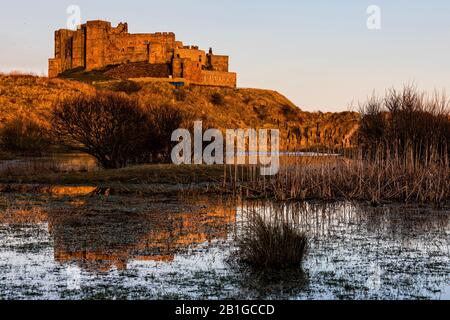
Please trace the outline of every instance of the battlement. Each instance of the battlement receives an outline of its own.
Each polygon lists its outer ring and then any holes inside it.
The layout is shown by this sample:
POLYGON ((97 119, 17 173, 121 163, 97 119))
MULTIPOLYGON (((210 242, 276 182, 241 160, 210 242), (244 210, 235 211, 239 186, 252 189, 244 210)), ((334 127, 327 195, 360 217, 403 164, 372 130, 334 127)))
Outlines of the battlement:
MULTIPOLYGON (((162 32, 139 34, 129 34, 127 23, 119 23, 115 28, 109 21, 93 20, 79 26, 76 31, 62 29, 55 32, 55 56, 49 60, 49 77, 56 77, 65 72, 74 69, 82 69, 86 71, 101 70, 109 66, 133 63, 145 63, 159 67, 144 67, 139 73, 146 77, 159 76, 166 73, 162 71, 153 76, 151 70, 161 70, 161 65, 167 65, 170 71, 168 78, 183 78, 192 83, 202 84, 211 83, 232 87, 236 87, 236 73, 229 73, 229 56, 214 55, 211 48, 208 54, 195 45, 183 45, 182 41, 177 41, 174 32, 162 32), (212 76, 213 71, 217 73, 212 76)), ((126 71, 131 68, 121 68, 126 71)), ((136 75, 136 69, 132 72, 136 75)))
POLYGON ((182 49, 193 50, 199 50, 199 47, 198 46, 194 46, 186 45, 188 46, 183 46, 182 49))
POLYGON ((175 37, 175 33, 171 32, 157 32, 155 33, 154 34, 154 35, 159 36, 175 37))

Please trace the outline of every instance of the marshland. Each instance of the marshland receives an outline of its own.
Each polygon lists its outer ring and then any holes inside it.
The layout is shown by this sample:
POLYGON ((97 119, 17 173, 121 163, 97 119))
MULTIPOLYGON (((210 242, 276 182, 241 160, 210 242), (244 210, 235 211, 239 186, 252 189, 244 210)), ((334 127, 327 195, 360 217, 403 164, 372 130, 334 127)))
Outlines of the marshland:
POLYGON ((166 84, 118 82, 93 85, 59 79, 50 80, 26 75, 3 75, 0 88, 1 113, 0 210, 0 298, 35 299, 222 299, 449 299, 450 191, 449 149, 450 133, 449 100, 443 95, 422 93, 414 87, 388 91, 384 97, 374 97, 361 104, 357 112, 329 114, 303 112, 278 93, 251 89, 227 89, 200 87, 176 88, 166 84), (248 165, 178 166, 170 164, 171 134, 177 128, 191 128, 194 120, 202 120, 210 128, 280 128, 283 155, 280 160, 280 170, 276 176, 260 176, 260 167, 248 165))

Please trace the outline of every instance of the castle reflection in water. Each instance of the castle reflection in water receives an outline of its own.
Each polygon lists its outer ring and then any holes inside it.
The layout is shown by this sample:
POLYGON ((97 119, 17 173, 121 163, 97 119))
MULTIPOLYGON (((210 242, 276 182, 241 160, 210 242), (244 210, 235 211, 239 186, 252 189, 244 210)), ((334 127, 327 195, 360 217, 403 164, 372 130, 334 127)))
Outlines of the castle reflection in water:
MULTIPOLYGON (((85 201, 71 201, 73 210, 64 209, 43 210, 35 207, 25 210, 12 210, 7 214, 0 215, 0 223, 7 224, 40 223, 48 225, 48 230, 53 240, 54 256, 55 261, 64 264, 76 263, 82 269, 91 272, 107 272, 115 268, 119 270, 125 270, 131 261, 145 261, 170 262, 174 260, 176 255, 190 250, 194 250, 203 244, 219 240, 227 240, 231 229, 236 221, 236 209, 222 203, 215 205, 203 205, 198 203, 194 206, 188 206, 187 212, 181 212, 183 207, 175 212, 163 212, 163 210, 152 210, 141 212, 114 210, 93 210, 84 206, 85 201)), ((55 195, 68 194, 69 190, 56 190, 55 195)), ((74 194, 84 193, 77 189, 74 194)))

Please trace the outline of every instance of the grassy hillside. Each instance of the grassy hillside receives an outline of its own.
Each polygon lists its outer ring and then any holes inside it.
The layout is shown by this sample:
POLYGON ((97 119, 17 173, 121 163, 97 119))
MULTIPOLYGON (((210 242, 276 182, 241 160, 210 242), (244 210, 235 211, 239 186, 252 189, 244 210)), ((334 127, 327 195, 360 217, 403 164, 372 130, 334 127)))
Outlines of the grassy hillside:
POLYGON ((320 145, 341 146, 345 139, 354 132, 358 122, 358 114, 349 112, 339 113, 311 113, 302 111, 284 96, 274 91, 254 89, 237 89, 210 87, 194 86, 177 89, 168 83, 142 82, 137 83, 129 83, 117 82, 102 82, 91 85, 72 80, 54 79, 24 75, 0 75, 0 123, 5 123, 21 112, 30 115, 48 124, 51 108, 56 100, 79 93, 93 93, 97 90, 127 91, 131 95, 140 99, 144 105, 163 104, 172 104, 193 114, 195 118, 204 121, 205 126, 220 128, 280 128, 282 132, 282 139, 284 146, 289 145, 292 149, 300 147, 304 148, 320 145))
POLYGON ((0 74, 0 123, 5 123, 19 114, 23 113, 43 121, 48 121, 51 109, 53 105, 58 99, 62 99, 71 95, 84 92, 95 92, 94 88, 88 85, 74 81, 69 81, 58 79, 51 79, 27 75, 4 75, 0 74))

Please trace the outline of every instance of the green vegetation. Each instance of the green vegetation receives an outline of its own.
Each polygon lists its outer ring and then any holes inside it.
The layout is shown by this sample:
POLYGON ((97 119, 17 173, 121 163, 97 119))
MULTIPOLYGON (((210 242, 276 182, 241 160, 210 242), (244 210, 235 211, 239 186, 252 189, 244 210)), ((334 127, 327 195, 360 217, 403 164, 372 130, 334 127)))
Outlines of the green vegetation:
POLYGON ((70 80, 74 80, 82 82, 89 84, 96 82, 115 80, 104 73, 109 70, 115 66, 111 66, 101 70, 85 71, 84 68, 78 68, 66 71, 59 76, 60 78, 70 80))
POLYGON ((113 83, 112 87, 112 91, 117 92, 122 92, 128 94, 130 94, 138 92, 141 90, 141 86, 137 83, 133 81, 128 80, 124 80, 122 81, 113 83))

